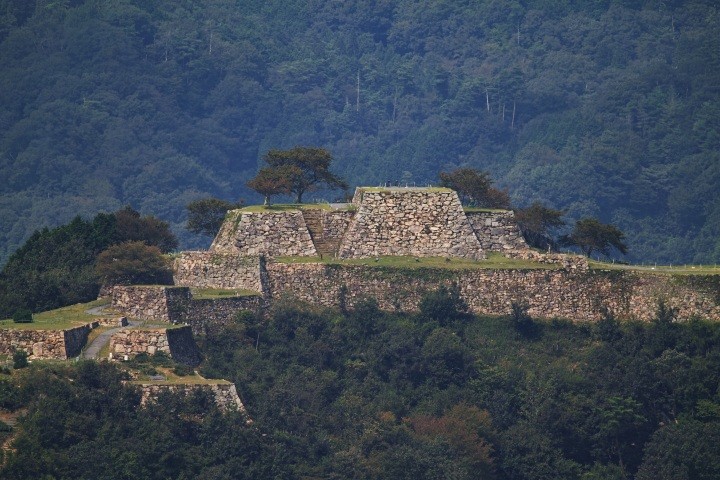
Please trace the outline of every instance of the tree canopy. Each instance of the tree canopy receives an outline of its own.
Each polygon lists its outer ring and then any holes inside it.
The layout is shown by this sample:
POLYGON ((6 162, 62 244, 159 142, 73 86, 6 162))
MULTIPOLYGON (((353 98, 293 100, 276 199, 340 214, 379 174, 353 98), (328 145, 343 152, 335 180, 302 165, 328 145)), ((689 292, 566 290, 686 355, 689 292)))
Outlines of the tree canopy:
POLYGON ((264 197, 264 205, 270 205, 270 198, 275 195, 292 193, 293 179, 303 176, 300 168, 294 165, 283 165, 276 167, 267 167, 261 168, 257 175, 246 183, 249 187, 264 197))
POLYGON ((412 179, 417 184, 433 183, 439 173, 466 167, 488 172, 508 193, 515 207, 525 207, 537 200, 564 211, 569 223, 588 216, 619 226, 626 235, 630 260, 715 263, 720 260, 720 95, 716 82, 720 74, 720 5, 709 0, 655 1, 525 1, 419 2, 346 0, 342 2, 211 0, 202 3, 123 0, 109 2, 0 0, 0 257, 1 265, 38 229, 65 224, 78 214, 88 217, 99 211, 115 211, 127 204, 168 221, 184 249, 206 246, 208 240, 185 229, 187 203, 203 197, 262 199, 245 184, 264 164, 261 156, 271 148, 288 149, 295 145, 319 145, 334 153, 333 172, 353 185, 377 185, 388 180, 412 179))
POLYGON ((296 195, 296 203, 302 203, 302 198, 305 193, 314 191, 324 185, 329 188, 336 188, 347 189, 347 183, 330 171, 330 165, 333 160, 331 153, 322 147, 297 147, 287 150, 269 150, 262 158, 270 167, 261 170, 259 174, 247 184, 266 197, 286 191, 296 195))
POLYGON ((492 186, 493 182, 488 172, 482 172, 472 168, 459 168, 450 172, 439 172, 440 185, 457 191, 462 201, 471 206, 490 208, 508 209, 510 206, 510 199, 508 193, 492 186))
POLYGON ((152 216, 142 216, 129 206, 111 214, 102 213, 89 220, 77 217, 67 224, 53 229, 45 228, 35 232, 25 244, 12 255, 0 273, 0 317, 6 318, 19 308, 37 312, 91 300, 97 297, 101 282, 95 271, 95 265, 98 254, 112 245, 128 242, 140 242, 157 248, 159 252, 174 248, 177 242, 167 223, 152 216))
POLYGON ((168 260, 164 258, 159 248, 139 241, 131 241, 111 246, 98 255, 94 271, 103 282, 114 285, 157 284, 172 284, 172 272, 168 260))
POLYGON ((577 221, 571 233, 560 238, 560 243, 566 246, 575 246, 581 249, 585 255, 590 256, 596 251, 604 255, 608 256, 612 250, 616 250, 623 254, 627 254, 627 247, 623 240, 625 236, 616 226, 602 223, 596 219, 592 218, 585 218, 577 221))
POLYGON ((562 219, 564 212, 547 207, 537 201, 528 207, 515 210, 515 217, 519 227, 525 239, 530 246, 538 248, 547 249, 555 248, 556 243, 553 237, 553 232, 566 224, 562 219))
POLYGON ((191 202, 186 206, 187 212, 187 219, 186 228, 193 233, 201 234, 206 236, 213 237, 217 234, 228 211, 234 209, 242 208, 243 204, 242 202, 235 203, 215 198, 205 198, 191 202))

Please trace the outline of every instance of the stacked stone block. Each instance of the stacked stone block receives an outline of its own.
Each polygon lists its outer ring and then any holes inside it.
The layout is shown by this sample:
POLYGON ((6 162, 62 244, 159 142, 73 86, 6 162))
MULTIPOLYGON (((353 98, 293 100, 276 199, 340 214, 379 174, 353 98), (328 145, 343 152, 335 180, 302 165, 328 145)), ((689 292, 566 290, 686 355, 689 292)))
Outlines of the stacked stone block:
POLYGON ((463 210, 456 193, 449 189, 385 188, 387 189, 358 189, 353 201, 358 205, 358 210, 351 223, 340 246, 338 256, 342 258, 364 258, 378 256, 456 257, 474 259, 485 258, 483 250, 463 210))
POLYGON ((527 250, 529 248, 522 235, 516 221, 514 212, 510 211, 481 211, 479 212, 468 212, 466 215, 483 249, 487 251, 504 252, 515 250, 527 250))
POLYGON ((207 391, 211 394, 220 410, 224 412, 231 411, 238 411, 245 414, 246 410, 237 392, 235 385, 231 383, 205 384, 153 384, 147 383, 141 385, 141 405, 145 405, 149 402, 156 402, 163 392, 182 393, 186 395, 190 395, 197 391, 207 391))
POLYGON ((235 210, 228 213, 225 221, 210 248, 210 252, 221 253, 232 253, 244 256, 317 256, 317 252, 311 238, 303 216, 301 210, 251 212, 239 210, 235 210))
POLYGON ((93 327, 91 323, 73 328, 62 330, 8 329, 0 329, 0 354, 9 356, 16 350, 25 351, 31 359, 67 359, 77 356, 85 344, 89 333, 93 327))
POLYGON ((174 284, 180 286, 191 286, 197 288, 240 289, 262 292, 259 264, 259 257, 241 256, 236 253, 226 253, 195 251, 182 252, 174 261, 174 284))

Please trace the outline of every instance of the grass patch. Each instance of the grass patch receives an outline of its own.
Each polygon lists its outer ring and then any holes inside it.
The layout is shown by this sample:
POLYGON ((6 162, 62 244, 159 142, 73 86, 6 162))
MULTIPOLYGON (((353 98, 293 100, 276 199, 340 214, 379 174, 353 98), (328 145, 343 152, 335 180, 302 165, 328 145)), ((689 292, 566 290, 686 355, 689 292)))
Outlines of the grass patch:
POLYGON ((237 297, 260 296, 260 293, 252 290, 240 289, 228 289, 206 288, 194 288, 190 290, 194 300, 195 299, 209 299, 226 298, 237 297))
POLYGON ((674 266, 670 265, 632 265, 604 262, 593 260, 589 260, 589 265, 591 269, 598 270, 609 270, 634 271, 648 273, 660 273, 678 275, 720 275, 720 266, 716 265, 678 265, 674 266))
POLYGON ((239 212, 244 213, 278 212, 290 211, 311 210, 317 209, 330 211, 332 209, 328 203, 308 203, 299 204, 293 203, 295 204, 274 204, 269 206, 261 205, 253 205, 245 207, 239 210, 239 212))
POLYGON ((496 269, 537 269, 550 270, 559 269, 560 265, 536 262, 529 260, 507 258, 500 253, 490 252, 486 260, 472 260, 459 258, 443 257, 384 256, 372 258, 342 259, 297 256, 293 257, 277 257, 273 260, 279 263, 299 264, 310 263, 319 263, 331 265, 360 265, 384 267, 403 269, 431 268, 451 270, 496 269))
POLYGON ((506 209, 487 208, 479 207, 471 207, 463 206, 463 211, 466 213, 505 213, 511 211, 506 209))
POLYGON ((410 187, 399 186, 395 187, 358 187, 361 191, 366 192, 391 192, 410 191, 433 192, 452 192, 453 190, 448 188, 442 187, 410 187))
POLYGON ((207 379, 194 372, 190 375, 180 376, 174 373, 172 367, 166 366, 167 367, 158 366, 154 368, 157 373, 165 377, 165 380, 151 380, 149 375, 140 375, 134 380, 128 383, 140 385, 142 384, 165 385, 205 385, 230 384, 230 381, 219 379, 207 379))
POLYGON ((71 328, 86 324, 91 322, 97 318, 104 318, 106 315, 92 315, 85 312, 92 308, 107 305, 110 299, 104 298, 87 303, 73 305, 49 311, 33 314, 33 323, 15 323, 9 319, 0 321, 0 328, 26 329, 33 330, 59 330, 71 328))

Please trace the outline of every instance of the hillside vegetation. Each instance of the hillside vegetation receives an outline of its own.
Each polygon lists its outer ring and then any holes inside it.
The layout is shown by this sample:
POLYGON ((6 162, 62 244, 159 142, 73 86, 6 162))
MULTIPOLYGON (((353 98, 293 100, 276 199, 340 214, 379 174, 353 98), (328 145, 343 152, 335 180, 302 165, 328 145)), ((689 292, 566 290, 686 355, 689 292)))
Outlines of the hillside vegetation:
POLYGON ((89 216, 128 205, 171 222, 184 247, 198 246, 202 240, 181 231, 186 203, 209 194, 229 200, 259 200, 244 184, 257 172, 262 155, 270 149, 306 145, 325 146, 335 157, 334 170, 354 185, 375 185, 383 181, 436 182, 438 172, 463 165, 488 170, 519 207, 539 199, 554 208, 566 209, 571 220, 590 215, 617 225, 626 233, 632 260, 715 263, 720 259, 720 86, 720 16, 714 0, 562 1, 295 1, 213 0, 209 1, 87 0, 0 0, 0 205, 0 264, 39 227, 59 225, 78 214, 89 216))
POLYGON ((401 479, 593 480, 714 479, 720 475, 720 399, 718 395, 720 359, 720 326, 699 320, 673 323, 671 310, 660 307, 653 322, 619 324, 610 317, 590 326, 559 321, 536 323, 517 308, 514 317, 494 318, 469 316, 451 291, 439 290, 424 296, 420 314, 385 313, 370 298, 350 312, 310 308, 292 300, 276 303, 266 321, 243 312, 229 328, 211 329, 202 342, 206 360, 200 369, 203 375, 233 380, 254 423, 247 425, 239 414, 220 415, 207 395, 162 396, 156 405, 139 409, 140 398, 116 366, 91 361, 60 365, 35 362, 30 369, 14 371, 11 378, 0 374, 0 411, 25 412, 13 430, 0 421, 0 439, 11 434, 11 449, 0 451, 0 476, 4 479, 164 479, 168 478, 401 479))

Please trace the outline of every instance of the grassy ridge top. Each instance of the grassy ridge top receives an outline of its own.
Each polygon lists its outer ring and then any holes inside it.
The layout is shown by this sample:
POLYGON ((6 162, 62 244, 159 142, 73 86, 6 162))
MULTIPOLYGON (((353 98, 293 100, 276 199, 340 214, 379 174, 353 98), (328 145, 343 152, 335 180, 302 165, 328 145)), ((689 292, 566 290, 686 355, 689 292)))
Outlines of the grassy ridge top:
POLYGON ((108 315, 101 315, 87 312, 91 309, 104 306, 110 303, 108 299, 103 298, 87 303, 77 304, 53 310, 37 313, 33 315, 33 322, 29 323, 16 323, 10 319, 0 320, 0 328, 7 328, 29 330, 63 330, 87 324, 99 318, 108 318, 108 315))
POLYGON ((508 258, 498 253, 490 252, 486 260, 472 260, 459 258, 443 257, 386 256, 381 256, 374 258, 366 258, 344 259, 312 257, 289 256, 273 258, 275 262, 292 264, 319 263, 331 265, 360 265, 406 269, 433 268, 455 270, 493 269, 537 269, 554 270, 559 269, 560 265, 536 262, 529 260, 516 259, 508 258))

